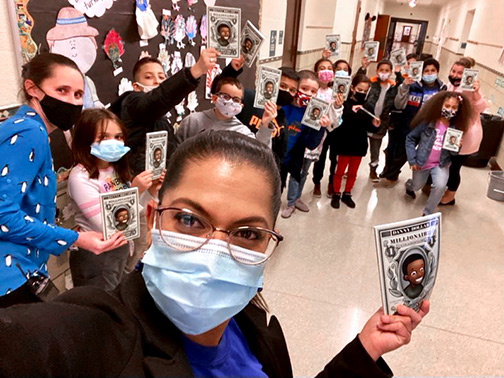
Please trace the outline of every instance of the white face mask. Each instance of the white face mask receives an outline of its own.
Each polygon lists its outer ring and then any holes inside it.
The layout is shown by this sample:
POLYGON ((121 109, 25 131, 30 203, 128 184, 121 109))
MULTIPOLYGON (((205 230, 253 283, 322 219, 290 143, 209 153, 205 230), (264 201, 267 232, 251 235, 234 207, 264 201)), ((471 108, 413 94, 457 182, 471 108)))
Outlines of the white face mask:
POLYGON ((142 84, 138 82, 134 83, 136 84, 140 87, 142 88, 144 93, 147 93, 158 87, 160 85, 154 86, 147 86, 142 84))
POLYGON ((390 77, 390 73, 378 73, 378 76, 381 81, 386 81, 390 77))
POLYGON ((219 97, 218 97, 216 102, 215 104, 217 109, 220 113, 226 117, 232 118, 232 117, 237 115, 238 114, 242 111, 242 106, 238 103, 234 103, 231 99, 227 101, 219 97))

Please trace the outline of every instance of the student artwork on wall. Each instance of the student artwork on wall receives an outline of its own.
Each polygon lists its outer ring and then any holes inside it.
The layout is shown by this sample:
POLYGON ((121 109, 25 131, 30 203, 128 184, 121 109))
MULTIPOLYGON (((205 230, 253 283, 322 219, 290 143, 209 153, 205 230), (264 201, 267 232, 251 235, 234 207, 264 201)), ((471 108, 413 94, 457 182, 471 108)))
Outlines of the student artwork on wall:
MULTIPOLYGON (((92 0, 73 0, 73 4, 67 0, 8 0, 15 11, 16 19, 11 20, 12 28, 18 32, 21 44, 20 62, 22 57, 26 62, 38 52, 52 51, 61 53, 64 46, 71 49, 70 40, 75 39, 78 50, 77 63, 85 75, 86 79, 85 103, 89 105, 112 104, 118 97, 118 89, 122 79, 132 80, 132 70, 143 49, 156 58, 160 52, 159 43, 166 44, 166 52, 170 58, 167 63, 171 70, 175 51, 181 51, 182 60, 189 52, 198 60, 201 46, 206 44, 206 6, 235 7, 237 2, 231 0, 203 1, 191 2, 190 9, 188 0, 177 1, 179 10, 172 10, 172 0, 151 0, 147 2, 159 24, 156 35, 148 40, 149 46, 140 47, 140 37, 136 15, 137 2, 132 0, 92 0), (122 42, 123 53, 111 51, 112 59, 123 71, 116 76, 112 75, 115 69, 104 47, 107 34, 114 29, 122 42), (80 22, 74 25, 72 32, 61 33, 63 25, 57 23, 60 13, 63 8, 72 8, 80 22), (184 21, 180 26, 180 33, 175 35, 175 20, 179 14, 184 21), (55 27, 57 38, 47 33, 55 27), (176 35, 185 47, 177 47, 176 35), (161 35, 164 18, 166 34, 161 35), (186 28, 188 18, 190 27, 188 35, 186 28), (163 10, 171 11, 165 18, 163 10), (91 4, 92 8, 85 8, 85 3, 91 4), (192 36, 194 47, 188 42, 192 36)), ((241 25, 238 30, 245 26, 247 19, 257 26, 259 18, 259 0, 240 2, 242 16, 241 25)), ((205 75, 196 91, 198 110, 205 110, 212 106, 209 101, 202 101, 205 97, 205 75)), ((245 69, 239 78, 246 87, 253 88, 255 83, 255 70, 245 69)), ((173 68, 178 69, 183 62, 176 59, 176 63, 173 68)), ((224 60, 219 58, 218 63, 221 68, 226 64, 224 60)), ((197 102, 188 99, 186 103, 192 106, 197 102)), ((166 57, 164 51, 160 57, 166 57)), ((172 111, 173 118, 176 112, 172 111)))
POLYGON ((151 8, 148 0, 136 0, 136 8, 135 12, 136 20, 138 27, 138 32, 141 40, 146 40, 151 39, 155 37, 158 33, 157 28, 159 24, 151 8))
POLYGON ((104 43, 103 48, 106 54, 112 62, 114 69, 114 76, 117 76, 119 67, 118 63, 122 62, 121 57, 124 53, 124 45, 122 40, 119 34, 112 28, 106 35, 104 43))

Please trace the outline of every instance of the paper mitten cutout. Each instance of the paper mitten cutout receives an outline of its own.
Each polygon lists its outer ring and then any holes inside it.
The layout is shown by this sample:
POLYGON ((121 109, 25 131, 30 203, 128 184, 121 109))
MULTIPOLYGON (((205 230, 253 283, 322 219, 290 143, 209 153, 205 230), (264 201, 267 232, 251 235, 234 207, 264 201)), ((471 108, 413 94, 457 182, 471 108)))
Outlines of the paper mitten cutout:
POLYGON ((190 111, 190 113, 193 113, 199 104, 198 101, 196 91, 194 91, 190 93, 187 98, 187 107, 190 111))
POLYGON ((188 52, 185 57, 185 67, 188 68, 192 67, 196 62, 196 60, 192 53, 188 52))
POLYGON ((173 61, 172 59, 171 70, 173 76, 183 68, 183 64, 180 53, 179 51, 175 51, 173 55, 173 61))
POLYGON ((126 78, 122 78, 118 87, 118 95, 120 96, 124 93, 129 91, 133 91, 133 89, 132 82, 126 78))
POLYGON ((187 18, 186 23, 186 32, 189 42, 191 46, 195 46, 194 38, 196 37, 197 33, 198 27, 196 19, 193 15, 191 15, 187 18))
POLYGON ((170 55, 166 49, 166 45, 162 43, 159 46, 159 51, 157 59, 160 61, 166 76, 168 77, 169 76, 170 66, 170 62, 171 60, 170 55))
POLYGON ((182 102, 175 106, 175 110, 177 111, 177 117, 176 122, 178 122, 182 121, 183 117, 185 114, 184 103, 185 105, 185 99, 183 99, 182 102))
POLYGON ((181 49, 185 48, 185 44, 182 42, 185 36, 185 22, 184 17, 180 14, 176 17, 175 21, 175 25, 174 38, 177 42, 177 49, 181 49))
POLYGON ((142 40, 146 40, 150 39, 154 37, 158 34, 157 28, 159 24, 151 8, 148 0, 136 0, 136 7, 135 14, 138 27, 139 36, 142 40))

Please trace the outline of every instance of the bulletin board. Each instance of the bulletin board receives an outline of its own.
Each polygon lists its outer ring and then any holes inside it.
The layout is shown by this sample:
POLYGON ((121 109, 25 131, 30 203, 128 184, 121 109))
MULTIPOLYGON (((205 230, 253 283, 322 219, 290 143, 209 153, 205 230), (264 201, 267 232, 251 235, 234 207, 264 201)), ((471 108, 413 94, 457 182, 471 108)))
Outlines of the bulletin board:
MULTIPOLYGON (((75 2, 91 4, 104 2, 110 9, 105 9, 103 15, 91 17, 85 16, 88 26, 97 30, 98 34, 95 38, 97 49, 96 59, 86 74, 94 83, 100 102, 105 105, 113 102, 118 96, 118 87, 122 78, 132 79, 132 70, 142 51, 146 51, 154 58, 158 57, 159 45, 166 40, 159 34, 163 10, 170 10, 173 21, 179 13, 186 19, 193 14, 197 22, 197 34, 194 39, 195 47, 189 43, 187 36, 183 40, 184 48, 177 48, 177 41, 173 44, 167 44, 166 49, 171 56, 179 50, 183 62, 188 51, 198 60, 201 47, 200 25, 202 16, 206 14, 206 5, 236 7, 237 1, 226 0, 150 0, 150 6, 159 24, 157 28, 158 34, 148 41, 148 45, 141 48, 139 33, 135 14, 136 6, 136 0, 7 0, 13 2, 16 13, 15 24, 20 38, 21 50, 25 52, 23 60, 27 59, 26 53, 45 52, 49 51, 49 47, 46 37, 47 32, 56 26, 56 21, 59 10, 64 7, 69 7, 75 2), (118 65, 123 68, 123 72, 114 77, 112 61, 107 57, 103 48, 106 35, 113 28, 119 34, 124 43, 124 52, 118 65)), ((249 19, 254 25, 258 25, 259 13, 259 0, 240 1, 242 28, 249 19)), ((205 76, 196 92, 199 105, 196 110, 200 111, 210 107, 209 101, 205 99, 205 76)), ((254 87, 254 80, 255 70, 246 68, 240 78, 245 86, 250 88, 254 87)), ((217 63, 223 68, 226 64, 225 59, 219 59, 217 63)))

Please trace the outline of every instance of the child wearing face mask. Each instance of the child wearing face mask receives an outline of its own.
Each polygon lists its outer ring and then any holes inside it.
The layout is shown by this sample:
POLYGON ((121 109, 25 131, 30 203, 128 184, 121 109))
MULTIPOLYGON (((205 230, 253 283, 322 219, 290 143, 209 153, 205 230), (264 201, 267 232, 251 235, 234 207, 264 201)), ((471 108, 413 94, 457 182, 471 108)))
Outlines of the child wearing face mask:
POLYGON ((161 63, 156 59, 149 57, 144 57, 137 62, 133 69, 133 91, 126 92, 115 101, 110 108, 124 123, 128 132, 128 145, 132 150, 130 161, 132 173, 136 175, 145 170, 145 155, 146 133, 157 131, 168 131, 168 144, 167 161, 176 147, 173 127, 169 122, 166 115, 172 108, 178 104, 190 93, 196 89, 200 81, 200 77, 215 65, 218 54, 214 48, 203 50, 199 59, 196 64, 189 68, 184 68, 167 80, 161 63))
POLYGON ((395 109, 402 110, 400 119, 394 123, 394 128, 389 131, 389 142, 387 147, 386 164, 384 169, 380 176, 381 180, 374 187, 390 187, 398 179, 401 169, 407 160, 405 145, 406 137, 410 131, 410 125, 411 121, 421 108, 432 96, 441 91, 446 90, 446 86, 438 77, 440 66, 438 61, 432 58, 428 58, 424 62, 421 81, 415 82, 410 78, 406 76, 403 83, 398 88, 398 92, 395 98, 394 103, 395 109))
POLYGON ((399 67, 394 68, 391 61, 385 59, 378 62, 376 70, 377 76, 370 78, 371 84, 365 107, 375 115, 380 118, 381 122, 380 126, 375 133, 369 134, 370 142, 370 171, 369 178, 374 182, 378 182, 379 178, 377 172, 379 161, 379 156, 382 140, 387 131, 390 117, 390 112, 394 107, 394 100, 397 93, 397 87, 402 83, 403 79, 399 67), (390 78, 394 69, 396 76, 396 82, 393 82, 390 78))
POLYGON ((179 144, 188 138, 192 137, 203 131, 214 130, 228 130, 237 132, 254 138, 270 146, 272 133, 273 129, 269 127, 270 123, 277 115, 276 106, 272 101, 266 102, 262 120, 262 126, 255 134, 235 117, 242 111, 243 105, 243 87, 238 79, 231 77, 221 77, 216 84, 215 89, 215 94, 212 94, 212 102, 215 106, 211 109, 200 112, 193 113, 184 118, 176 132, 176 139, 179 144))
MULTIPOLYGON (((473 82, 473 91, 465 91, 464 93, 468 98, 473 110, 470 116, 471 120, 470 125, 464 137, 464 144, 458 155, 454 158, 451 166, 447 189, 440 203, 442 205, 455 205, 455 195, 461 181, 460 171, 463 163, 466 157, 478 151, 483 135, 480 115, 487 107, 485 98, 480 90, 480 83, 478 79, 473 82)), ((460 84, 464 68, 472 68, 475 64, 474 59, 467 57, 462 57, 452 65, 448 79, 449 79, 448 90, 463 93, 460 84)))
MULTIPOLYGON (((75 164, 68 179, 68 194, 73 203, 75 212, 75 220, 80 230, 102 232, 102 222, 100 209, 99 194, 131 187, 138 187, 141 207, 145 206, 148 201, 156 196, 165 174, 156 181, 152 181, 152 172, 144 171, 132 179, 129 168, 128 159, 125 155, 130 152, 130 148, 125 146, 126 138, 126 129, 120 120, 112 113, 104 109, 88 109, 83 112, 77 121, 74 130, 72 149, 75 164)), ((130 246, 127 244, 114 250, 98 255, 81 248, 70 253, 70 266, 74 286, 82 286, 89 285, 101 288, 105 290, 113 290, 121 280, 130 252, 130 246)), ((142 211, 139 217, 146 217, 142 211)), ((140 236, 145 239, 145 234, 140 236)), ((140 253, 135 253, 138 258, 140 253)))
POLYGON ((368 77, 358 73, 352 80, 351 91, 348 98, 344 104, 344 108, 342 118, 342 124, 332 132, 333 136, 333 140, 331 148, 338 157, 338 165, 333 180, 333 193, 331 203, 331 207, 336 209, 340 207, 340 200, 350 208, 355 208, 355 203, 352 199, 351 193, 357 176, 358 169, 362 159, 366 154, 368 146, 367 133, 375 131, 380 124, 380 120, 375 119, 365 112, 359 109, 363 107, 370 85, 370 81, 368 77), (343 176, 348 167, 344 192, 341 194, 341 185, 343 176))
POLYGON ((284 218, 289 218, 296 208, 303 212, 309 212, 309 207, 300 199, 312 160, 305 158, 305 149, 311 150, 319 146, 325 133, 325 129, 331 122, 330 118, 326 115, 321 118, 320 123, 321 127, 320 130, 316 130, 302 124, 300 124, 307 106, 312 96, 316 96, 319 88, 318 76, 314 72, 307 70, 299 71, 299 89, 293 104, 282 107, 284 112, 288 126, 288 137, 286 153, 281 167, 282 187, 287 183, 287 176, 290 174, 287 193, 287 206, 280 215, 284 218))
MULTIPOLYGON (((330 164, 330 171, 327 190, 327 196, 331 199, 333 192, 333 186, 332 181, 337 163, 337 157, 333 150, 330 146, 332 142, 333 134, 332 132, 328 132, 325 138, 317 160, 314 165, 312 180, 314 184, 314 188, 313 193, 314 197, 321 197, 321 182, 324 172, 327 153, 329 150, 330 164)), ((335 72, 334 74, 328 73, 331 69, 326 65, 331 62, 323 58, 315 63, 315 71, 318 75, 321 87, 318 92, 317 97, 322 98, 328 102, 332 102, 333 98, 332 94, 333 90, 332 88, 324 88, 323 80, 332 79, 336 76, 351 76, 351 68, 346 60, 338 60, 330 66, 335 72)), ((341 113, 338 114, 332 113, 336 108, 330 108, 330 114, 331 120, 341 116, 341 113)), ((329 86, 332 85, 331 81, 328 81, 329 86)))
POLYGON ((444 192, 448 179, 451 156, 458 154, 442 148, 444 137, 448 126, 465 132, 470 124, 471 107, 466 96, 455 92, 448 92, 444 91, 436 94, 422 107, 411 123, 412 130, 406 138, 406 151, 409 164, 414 176, 406 182, 406 196, 413 199, 417 198, 415 192, 423 187, 429 177, 433 178, 430 193, 423 211, 423 215, 432 214, 439 203, 444 192))

